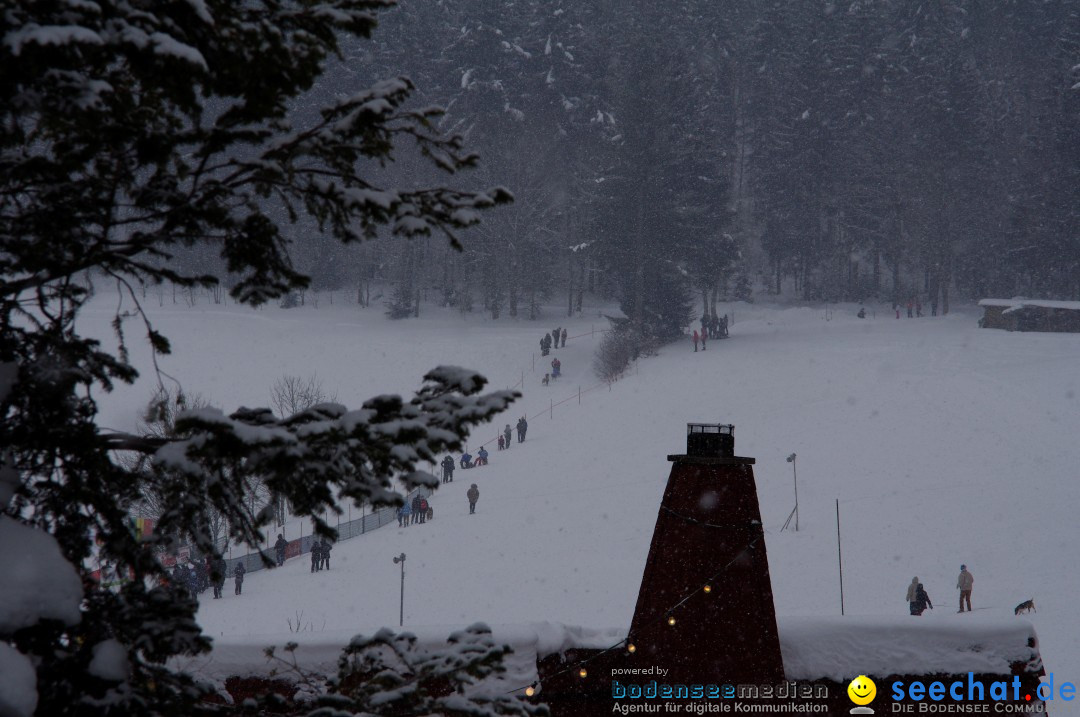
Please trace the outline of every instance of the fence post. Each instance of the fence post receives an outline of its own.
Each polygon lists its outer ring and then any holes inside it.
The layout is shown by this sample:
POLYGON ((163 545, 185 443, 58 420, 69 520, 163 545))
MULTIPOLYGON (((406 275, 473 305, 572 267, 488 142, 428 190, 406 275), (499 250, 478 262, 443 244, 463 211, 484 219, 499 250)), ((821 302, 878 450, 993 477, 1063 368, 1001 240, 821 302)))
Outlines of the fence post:
POLYGON ((549 411, 550 411, 549 415, 549 419, 553 419, 553 398, 549 399, 551 405, 550 406, 549 411))
POLYGON ((578 402, 580 406, 581 400, 581 388, 579 385, 578 390, 578 402))
POLYGON ((534 352, 532 355, 532 371, 535 372, 535 360, 536 356, 534 352))

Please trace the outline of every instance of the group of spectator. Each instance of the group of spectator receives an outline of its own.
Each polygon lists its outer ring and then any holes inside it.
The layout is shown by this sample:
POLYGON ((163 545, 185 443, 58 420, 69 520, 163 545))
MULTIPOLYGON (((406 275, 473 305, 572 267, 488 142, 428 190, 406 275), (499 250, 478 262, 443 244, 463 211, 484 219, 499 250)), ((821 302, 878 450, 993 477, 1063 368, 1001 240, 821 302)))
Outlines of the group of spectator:
POLYGON ((564 328, 556 328, 551 332, 544 335, 540 340, 540 344, 542 356, 547 356, 552 348, 559 348, 561 341, 561 346, 565 348, 567 337, 567 330, 564 328))
MULTIPOLYGON (((424 497, 418 492, 411 501, 405 501, 396 514, 398 521, 399 527, 406 527, 411 524, 420 523, 421 524, 433 519, 433 509, 430 505, 426 497, 424 497)), ((451 475, 453 471, 453 462, 450 458, 451 466, 450 471, 451 475)))
MULTIPOLYGON (((213 598, 218 599, 222 598, 223 588, 229 572, 227 561, 222 557, 208 556, 204 559, 200 559, 195 561, 177 562, 172 571, 172 580, 173 584, 186 589, 194 598, 201 594, 209 587, 213 587, 213 598)), ((235 595, 242 595, 242 586, 246 570, 242 561, 237 561, 233 567, 232 574, 235 584, 235 595)))
POLYGON ((330 553, 332 549, 332 545, 324 539, 320 539, 315 541, 312 545, 311 552, 311 572, 317 572, 330 567, 330 553))

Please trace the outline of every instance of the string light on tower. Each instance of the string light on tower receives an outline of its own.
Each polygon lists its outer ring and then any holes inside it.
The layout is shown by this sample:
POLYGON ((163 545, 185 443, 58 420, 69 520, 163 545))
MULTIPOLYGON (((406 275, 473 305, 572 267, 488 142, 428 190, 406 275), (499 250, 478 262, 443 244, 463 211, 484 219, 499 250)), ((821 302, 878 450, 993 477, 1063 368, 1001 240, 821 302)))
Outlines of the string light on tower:
MULTIPOLYGON (((733 564, 739 559, 754 549, 761 538, 757 536, 734 557, 726 563, 707 579, 710 581, 689 592, 650 625, 654 625, 661 620, 665 620, 670 627, 676 625, 676 619, 672 611, 677 609, 689 601, 699 590, 707 594, 712 592, 711 582, 715 581, 733 564)), ((607 648, 600 650, 599 653, 589 658, 591 660, 621 648, 632 654, 637 650, 636 644, 625 638, 607 648)), ((528 697, 536 695, 538 683, 535 682, 525 687, 518 687, 507 692, 509 694, 523 690, 528 697)), ((570 665, 550 676, 554 677, 569 672, 574 669, 576 665, 570 665)), ((580 678, 586 678, 588 673, 582 662, 579 667, 578 672, 580 678)), ((700 523, 709 527, 726 528, 729 526, 715 526, 692 519, 681 516, 690 522, 700 523)))

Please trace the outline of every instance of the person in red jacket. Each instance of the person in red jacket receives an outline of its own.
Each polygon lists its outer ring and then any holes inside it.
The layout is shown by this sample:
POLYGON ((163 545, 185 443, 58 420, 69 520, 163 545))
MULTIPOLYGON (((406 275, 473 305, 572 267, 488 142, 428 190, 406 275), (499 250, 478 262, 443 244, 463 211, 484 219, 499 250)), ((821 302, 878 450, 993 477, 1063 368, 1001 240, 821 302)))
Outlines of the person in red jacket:
POLYGON ((698 350, 699 335, 697 330, 695 329, 692 334, 692 338, 694 346, 694 351, 697 352, 698 350))

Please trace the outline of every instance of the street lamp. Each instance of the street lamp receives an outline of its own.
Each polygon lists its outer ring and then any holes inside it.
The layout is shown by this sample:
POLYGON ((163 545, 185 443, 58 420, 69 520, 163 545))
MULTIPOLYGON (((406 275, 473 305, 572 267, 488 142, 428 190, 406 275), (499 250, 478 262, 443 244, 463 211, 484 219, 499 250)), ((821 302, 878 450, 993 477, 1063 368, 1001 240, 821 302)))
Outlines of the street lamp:
POLYGON ((400 556, 393 557, 393 562, 396 564, 401 563, 401 582, 400 601, 399 622, 399 626, 403 626, 404 583, 404 579, 405 575, 404 570, 404 566, 406 558, 406 554, 403 552, 400 556))
POLYGON ((795 520, 795 531, 798 532, 798 524, 799 520, 798 507, 797 481, 796 460, 796 453, 792 453, 786 458, 787 462, 791 463, 793 468, 794 489, 795 495, 795 506, 794 510, 795 520))

